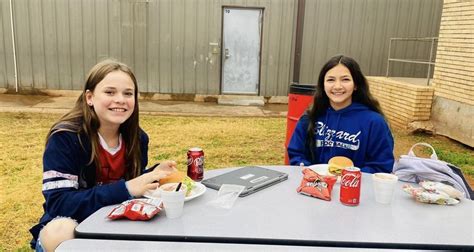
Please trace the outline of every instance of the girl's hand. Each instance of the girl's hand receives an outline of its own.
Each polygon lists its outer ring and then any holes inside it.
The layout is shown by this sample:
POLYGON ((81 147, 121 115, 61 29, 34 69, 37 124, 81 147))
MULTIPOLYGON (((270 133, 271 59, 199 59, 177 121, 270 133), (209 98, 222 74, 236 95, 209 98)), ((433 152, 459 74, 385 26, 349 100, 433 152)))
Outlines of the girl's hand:
POLYGON ((155 168, 155 170, 166 171, 176 171, 177 162, 171 160, 167 160, 162 162, 155 168))
POLYGON ((156 189, 159 185, 158 181, 163 178, 167 176, 176 170, 176 161, 164 161, 156 168, 152 171, 148 173, 143 174, 140 176, 130 180, 125 183, 130 194, 135 197, 139 197, 143 196, 146 191, 156 189))

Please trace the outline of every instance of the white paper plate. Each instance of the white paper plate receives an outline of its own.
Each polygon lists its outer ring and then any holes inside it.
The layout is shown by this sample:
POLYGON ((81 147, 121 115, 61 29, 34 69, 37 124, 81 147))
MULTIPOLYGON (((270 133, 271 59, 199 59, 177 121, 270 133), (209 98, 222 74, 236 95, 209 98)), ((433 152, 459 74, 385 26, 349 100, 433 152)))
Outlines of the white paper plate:
MULTIPOLYGON (((315 172, 321 175, 329 175, 328 166, 329 168, 328 164, 315 164, 317 165, 313 165, 306 167, 309 168, 315 172)), ((340 182, 341 176, 337 176, 337 181, 335 182, 340 182)))
MULTIPOLYGON (((202 184, 198 182, 195 182, 194 187, 189 195, 185 197, 185 202, 191 200, 200 196, 204 194, 206 190, 206 187, 202 184)), ((155 191, 147 191, 143 196, 147 198, 155 199, 160 198, 160 196, 158 190, 153 190, 155 191)))
POLYGON ((315 164, 317 165, 313 165, 306 167, 309 168, 315 172, 321 175, 328 175, 328 164, 315 164))

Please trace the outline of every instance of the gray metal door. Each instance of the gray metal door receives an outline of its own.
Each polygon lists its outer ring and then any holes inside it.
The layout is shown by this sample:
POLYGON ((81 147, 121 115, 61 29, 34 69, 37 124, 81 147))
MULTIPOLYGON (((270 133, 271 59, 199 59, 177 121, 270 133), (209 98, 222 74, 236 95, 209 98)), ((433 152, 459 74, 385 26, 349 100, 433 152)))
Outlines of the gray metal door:
POLYGON ((258 94, 259 84, 260 52, 262 21, 262 9, 227 8, 223 8, 223 47, 222 60, 223 64, 222 71, 222 93, 227 94, 258 94))

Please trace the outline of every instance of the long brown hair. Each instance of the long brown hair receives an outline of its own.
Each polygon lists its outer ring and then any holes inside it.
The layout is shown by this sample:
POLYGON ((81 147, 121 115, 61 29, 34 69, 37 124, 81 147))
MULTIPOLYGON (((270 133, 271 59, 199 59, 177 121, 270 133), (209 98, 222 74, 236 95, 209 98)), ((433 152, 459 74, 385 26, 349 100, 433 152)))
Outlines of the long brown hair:
POLYGON ((67 113, 60 118, 51 128, 47 136, 47 140, 55 133, 62 131, 76 132, 80 140, 80 134, 85 134, 90 139, 91 155, 88 165, 94 163, 96 169, 100 169, 99 152, 99 141, 98 130, 100 126, 100 122, 93 108, 89 106, 86 101, 86 90, 93 92, 99 82, 103 80, 107 74, 116 71, 121 71, 129 75, 134 84, 135 92, 134 90, 135 106, 131 116, 125 122, 120 125, 119 130, 122 135, 122 139, 126 148, 126 168, 125 179, 130 179, 136 177, 140 174, 141 164, 140 136, 138 94, 138 87, 136 78, 132 71, 127 65, 112 59, 108 59, 98 63, 89 72, 83 91, 77 100, 74 107, 67 113))
MULTIPOLYGON (((326 73, 337 65, 341 64, 348 68, 353 79, 355 89, 352 95, 352 102, 357 102, 366 105, 370 109, 380 114, 385 118, 384 114, 377 99, 370 93, 368 82, 362 72, 357 62, 353 58, 342 55, 336 55, 331 58, 322 68, 320 72, 313 101, 313 105, 307 112, 309 119, 309 123, 307 131, 307 143, 310 149, 314 150, 315 146, 314 135, 314 124, 319 116, 325 113, 330 105, 329 98, 324 89, 324 81, 326 73)), ((313 151, 309 152, 313 155, 313 151)))

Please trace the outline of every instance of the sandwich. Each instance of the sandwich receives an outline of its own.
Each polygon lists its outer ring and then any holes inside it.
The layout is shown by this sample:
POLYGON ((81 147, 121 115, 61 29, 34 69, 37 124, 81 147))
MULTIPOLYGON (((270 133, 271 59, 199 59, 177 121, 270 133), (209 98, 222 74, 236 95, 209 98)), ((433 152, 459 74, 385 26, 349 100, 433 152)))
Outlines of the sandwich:
POLYGON ((185 172, 177 171, 173 171, 167 176, 159 180, 159 184, 162 185, 170 183, 178 183, 183 181, 186 176, 184 173, 185 172))
POLYGON ((180 171, 174 171, 166 177, 159 180, 160 187, 167 184, 174 183, 176 184, 175 189, 177 185, 177 183, 181 182, 184 187, 187 191, 186 192, 186 196, 190 195, 192 190, 194 187, 194 182, 192 179, 185 175, 185 173, 180 171))
POLYGON ((348 167, 352 167, 354 166, 353 162, 349 158, 342 156, 335 156, 328 161, 328 170, 330 174, 337 176, 341 176, 342 172, 342 170, 348 167))

